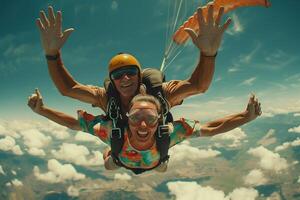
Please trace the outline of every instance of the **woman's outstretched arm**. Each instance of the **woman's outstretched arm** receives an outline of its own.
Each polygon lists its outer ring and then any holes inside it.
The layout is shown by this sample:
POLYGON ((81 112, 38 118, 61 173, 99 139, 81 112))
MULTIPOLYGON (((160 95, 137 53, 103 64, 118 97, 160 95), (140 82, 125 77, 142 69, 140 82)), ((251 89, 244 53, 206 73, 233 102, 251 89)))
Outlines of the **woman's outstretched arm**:
POLYGON ((77 119, 64 113, 54 110, 45 106, 44 106, 43 102, 42 97, 38 89, 36 89, 34 93, 28 98, 28 105, 34 112, 47 118, 50 120, 74 130, 81 130, 80 124, 79 123, 77 119))
POLYGON ((206 123, 201 126, 201 136, 211 136, 229 131, 238 127, 255 119, 262 114, 260 104, 258 101, 259 100, 255 98, 255 95, 252 95, 249 100, 247 108, 245 111, 235 114, 231 115, 212 121, 206 123))

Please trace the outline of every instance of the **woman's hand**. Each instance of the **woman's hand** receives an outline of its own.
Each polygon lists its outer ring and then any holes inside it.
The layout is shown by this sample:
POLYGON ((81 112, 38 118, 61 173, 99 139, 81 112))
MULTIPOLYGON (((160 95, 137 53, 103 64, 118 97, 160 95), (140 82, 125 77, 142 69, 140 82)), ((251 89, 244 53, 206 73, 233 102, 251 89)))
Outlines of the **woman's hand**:
POLYGON ((42 109, 43 109, 44 104, 43 103, 42 97, 38 89, 35 89, 35 93, 34 93, 30 96, 28 97, 28 101, 27 105, 35 112, 39 114, 40 114, 42 109))
POLYGON ((262 114, 261 107, 261 105, 257 98, 256 98, 254 94, 252 94, 250 98, 249 99, 249 100, 245 113, 248 120, 251 121, 255 119, 262 114))

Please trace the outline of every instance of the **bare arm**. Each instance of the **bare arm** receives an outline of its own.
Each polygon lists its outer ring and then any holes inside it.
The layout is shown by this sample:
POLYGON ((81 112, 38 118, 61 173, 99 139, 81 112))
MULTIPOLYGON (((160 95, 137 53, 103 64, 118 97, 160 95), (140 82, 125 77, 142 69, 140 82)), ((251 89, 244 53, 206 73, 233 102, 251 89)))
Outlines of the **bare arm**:
POLYGON ((94 88, 90 86, 84 85, 74 80, 74 79, 63 64, 61 60, 60 54, 58 54, 60 59, 56 60, 49 60, 47 61, 49 73, 54 83, 62 95, 74 98, 84 102, 89 103, 95 105, 98 103, 97 90, 94 88))
POLYGON ((34 94, 29 97, 28 101, 28 105, 32 110, 38 114, 43 116, 49 119, 50 120, 55 122, 63 126, 65 126, 73 130, 81 130, 80 124, 79 124, 78 120, 73 117, 61 112, 48 108, 43 104, 42 97, 38 89, 36 89, 34 94))
POLYGON ((227 116, 223 118, 212 121, 205 124, 201 127, 201 136, 211 136, 222 133, 227 132, 253 120, 256 119, 257 116, 261 115, 261 109, 260 104, 253 94, 249 100, 249 102, 246 111, 239 113, 227 116))
POLYGON ((194 44, 201 52, 200 56, 199 61, 195 69, 190 78, 186 80, 180 82, 173 90, 171 99, 181 100, 195 94, 204 93, 209 87, 212 81, 215 67, 215 59, 216 55, 221 43, 223 34, 228 27, 232 20, 228 18, 224 25, 221 26, 220 23, 224 10, 223 6, 219 11, 217 17, 214 19, 213 13, 214 9, 213 5, 209 5, 207 19, 204 18, 202 8, 198 8, 197 12, 199 27, 201 27, 201 31, 197 33, 195 32, 197 31, 187 28, 185 30, 191 38, 194 44))
POLYGON ((89 86, 81 84, 74 80, 74 79, 64 66, 61 60, 60 50, 68 38, 74 30, 73 28, 68 29, 62 32, 62 14, 59 10, 55 17, 53 9, 50 5, 48 8, 48 18, 44 11, 40 11, 40 18, 36 19, 36 23, 40 31, 41 39, 42 46, 46 55, 55 57, 51 59, 47 59, 49 73, 54 83, 62 95, 71 97, 88 103, 95 104, 97 103, 97 93, 95 89, 89 86))

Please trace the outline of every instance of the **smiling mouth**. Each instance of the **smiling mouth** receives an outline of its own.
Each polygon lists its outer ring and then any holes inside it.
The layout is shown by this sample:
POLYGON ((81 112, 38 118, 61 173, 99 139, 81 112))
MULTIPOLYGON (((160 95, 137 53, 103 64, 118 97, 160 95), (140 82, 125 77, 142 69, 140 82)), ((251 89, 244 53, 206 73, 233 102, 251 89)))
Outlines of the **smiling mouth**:
POLYGON ((126 83, 128 84, 122 84, 121 86, 122 88, 126 88, 132 86, 134 84, 130 83, 126 83))
POLYGON ((137 135, 142 138, 146 138, 148 135, 149 134, 145 131, 137 131, 137 135))

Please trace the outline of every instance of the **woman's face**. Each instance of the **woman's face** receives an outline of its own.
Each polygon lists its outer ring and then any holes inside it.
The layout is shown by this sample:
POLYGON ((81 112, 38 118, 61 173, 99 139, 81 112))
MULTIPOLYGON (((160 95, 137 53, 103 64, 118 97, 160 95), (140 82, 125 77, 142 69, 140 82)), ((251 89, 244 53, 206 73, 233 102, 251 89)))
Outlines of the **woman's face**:
POLYGON ((154 139, 154 135, 157 129, 158 125, 158 121, 159 117, 157 109, 155 105, 155 104, 148 102, 136 102, 132 107, 129 112, 128 115, 128 120, 129 128, 131 132, 131 136, 134 141, 143 143, 147 141, 152 140, 154 139))

